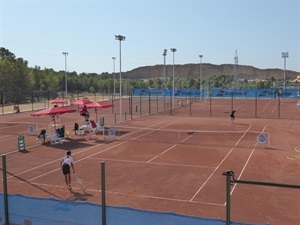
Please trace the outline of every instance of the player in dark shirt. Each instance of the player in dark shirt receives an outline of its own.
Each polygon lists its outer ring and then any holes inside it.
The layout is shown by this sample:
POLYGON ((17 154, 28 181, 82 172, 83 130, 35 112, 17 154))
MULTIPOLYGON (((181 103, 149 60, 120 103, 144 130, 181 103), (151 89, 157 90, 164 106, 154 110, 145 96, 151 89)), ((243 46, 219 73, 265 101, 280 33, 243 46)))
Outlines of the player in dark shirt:
POLYGON ((232 112, 231 110, 230 116, 232 124, 233 123, 235 119, 235 115, 234 115, 236 111, 237 110, 233 110, 232 112))

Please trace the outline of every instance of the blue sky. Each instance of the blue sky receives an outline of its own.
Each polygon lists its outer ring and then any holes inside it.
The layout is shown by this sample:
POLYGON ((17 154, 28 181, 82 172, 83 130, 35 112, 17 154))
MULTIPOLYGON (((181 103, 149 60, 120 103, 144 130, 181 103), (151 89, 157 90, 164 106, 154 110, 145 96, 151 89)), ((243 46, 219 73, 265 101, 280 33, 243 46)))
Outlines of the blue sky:
POLYGON ((91 73, 113 72, 113 56, 117 58, 115 62, 115 71, 119 72, 119 41, 115 40, 115 35, 121 34, 127 38, 122 44, 122 71, 128 71, 138 67, 163 64, 163 50, 168 49, 166 64, 173 64, 173 56, 169 48, 176 48, 175 59, 175 64, 200 63, 199 54, 203 55, 202 62, 214 64, 234 64, 235 51, 238 50, 238 65, 250 65, 261 69, 274 68, 284 69, 284 61, 281 56, 281 52, 289 52, 289 57, 286 61, 286 70, 300 71, 300 0, 184 0, 178 1, 172 0, 73 0, 0 0, 0 46, 8 49, 16 55, 28 61, 30 67, 52 68, 57 71, 65 69, 65 59, 62 52, 68 52, 67 61, 67 71, 85 72, 91 73))

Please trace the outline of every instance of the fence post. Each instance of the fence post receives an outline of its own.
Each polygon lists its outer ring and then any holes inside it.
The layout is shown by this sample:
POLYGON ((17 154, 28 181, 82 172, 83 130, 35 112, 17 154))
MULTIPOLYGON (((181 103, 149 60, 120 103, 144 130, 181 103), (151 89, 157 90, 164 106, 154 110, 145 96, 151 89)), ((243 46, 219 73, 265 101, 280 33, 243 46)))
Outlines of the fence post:
POLYGON ((281 101, 281 97, 279 95, 278 100, 278 118, 280 118, 280 107, 281 101))
POLYGON ((165 93, 165 91, 163 92, 164 104, 164 111, 166 110, 166 106, 165 108, 166 104, 165 93))
POLYGON ((4 205, 5 220, 5 224, 9 225, 9 221, 8 204, 8 199, 7 186, 7 182, 6 165, 6 155, 2 155, 2 165, 3 169, 2 167, 3 175, 3 183, 4 205))
POLYGON ((255 94, 255 118, 257 118, 257 91, 255 94))
POLYGON ((130 92, 128 95, 128 104, 129 114, 131 114, 131 105, 130 96, 130 92))
POLYGON ((1 98, 2 112, 2 116, 4 113, 4 102, 3 91, 1 91, 1 98))
MULTIPOLYGON (((114 104, 114 97, 115 97, 113 92, 112 96, 111 100, 112 98, 111 103, 114 104)), ((114 113, 114 107, 112 107, 112 113, 114 113)))
POLYGON ((105 194, 106 196, 105 189, 105 163, 103 160, 101 163, 101 187, 102 203, 102 225, 106 225, 106 201, 105 194))
POLYGON ((231 201, 230 196, 230 192, 231 190, 230 185, 231 187, 230 183, 230 179, 232 175, 232 171, 227 171, 222 174, 226 176, 226 225, 230 225, 231 224, 230 211, 230 199, 231 201))
POLYGON ((31 96, 32 110, 33 112, 34 110, 34 105, 33 101, 34 97, 34 91, 32 89, 31 96))
POLYGON ((133 109, 132 105, 133 101, 132 102, 133 97, 132 93, 129 93, 130 109, 131 121, 133 117, 132 113, 133 115, 133 110, 131 109, 133 109))
POLYGON ((140 92, 140 118, 142 115, 142 94, 140 92))
POLYGON ((231 98, 231 111, 235 110, 232 108, 234 108, 233 105, 233 93, 232 91, 231 98))
POLYGON ((172 110, 173 106, 173 102, 172 99, 173 101, 172 96, 170 93, 170 115, 174 114, 173 113, 172 110))
POLYGON ((149 115, 151 115, 151 94, 149 90, 149 115))
POLYGON ((209 112, 209 116, 212 116, 212 103, 211 98, 212 98, 210 95, 209 100, 209 106, 210 108, 209 112))
POLYGON ((159 110, 158 111, 159 107, 158 100, 159 100, 158 91, 157 94, 157 99, 156 97, 157 101, 157 114, 159 110))
MULTIPOLYGON (((50 97, 49 88, 47 91, 47 106, 49 109, 49 103, 50 97)), ((65 104, 68 105, 68 102, 65 104)))
POLYGON ((190 110, 190 116, 192 116, 192 101, 191 103, 192 99, 192 96, 190 92, 190 108, 189 106, 190 110))

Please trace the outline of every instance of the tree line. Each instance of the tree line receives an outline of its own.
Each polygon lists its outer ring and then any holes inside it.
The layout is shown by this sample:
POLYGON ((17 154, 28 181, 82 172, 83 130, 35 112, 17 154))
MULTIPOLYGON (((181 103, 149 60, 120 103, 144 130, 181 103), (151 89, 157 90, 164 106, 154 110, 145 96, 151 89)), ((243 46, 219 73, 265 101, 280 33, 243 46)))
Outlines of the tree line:
MULTIPOLYGON (((18 58, 11 52, 7 49, 0 47, 0 103, 4 104, 9 103, 20 103, 31 100, 36 97, 41 97, 50 99, 58 97, 65 98, 64 94, 65 88, 65 77, 67 74, 67 86, 69 97, 78 95, 78 93, 100 93, 109 95, 114 93, 114 89, 119 94, 119 76, 115 73, 115 80, 112 74, 104 73, 100 74, 94 73, 82 73, 59 71, 47 68, 41 69, 38 65, 33 68, 28 67, 28 62, 22 58, 18 58)), ((173 82, 172 78, 166 78, 166 84, 162 78, 137 79, 126 79, 122 80, 122 88, 125 93, 129 90, 131 86, 142 88, 165 88, 172 89, 173 82)), ((211 75, 207 78, 202 80, 202 87, 225 88, 231 88, 233 83, 233 77, 226 75, 211 75)), ((180 89, 184 88, 189 89, 200 89, 200 80, 192 77, 182 78, 177 74, 174 83, 176 88, 180 89)), ((260 88, 269 88, 273 86, 276 79, 272 78, 267 81, 260 81, 254 84, 250 83, 246 80, 234 82, 236 86, 243 89, 260 88)))

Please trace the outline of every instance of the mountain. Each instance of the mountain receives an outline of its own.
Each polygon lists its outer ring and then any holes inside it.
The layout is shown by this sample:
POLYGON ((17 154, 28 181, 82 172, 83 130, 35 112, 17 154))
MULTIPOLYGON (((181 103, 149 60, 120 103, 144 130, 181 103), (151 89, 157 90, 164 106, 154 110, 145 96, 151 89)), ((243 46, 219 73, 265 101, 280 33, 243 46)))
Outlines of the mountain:
MULTIPOLYGON (((237 68, 237 78, 240 79, 255 80, 253 79, 266 80, 272 77, 276 79, 284 79, 284 70, 280 69, 259 69, 252 66, 238 65, 237 68)), ((140 67, 126 72, 122 72, 122 77, 129 79, 139 79, 162 78, 163 76, 164 65, 156 65, 150 66, 140 67)), ((205 79, 210 76, 215 75, 234 75, 234 64, 226 64, 216 65, 205 63, 201 64, 202 70, 202 78, 205 79)), ((184 65, 174 65, 174 73, 175 77, 181 77, 183 78, 192 77, 196 79, 200 76, 200 64, 186 64, 184 65)), ((294 80, 300 73, 295 71, 286 70, 286 80, 294 80)), ((166 65, 166 77, 171 78, 173 75, 173 65, 166 65)))

